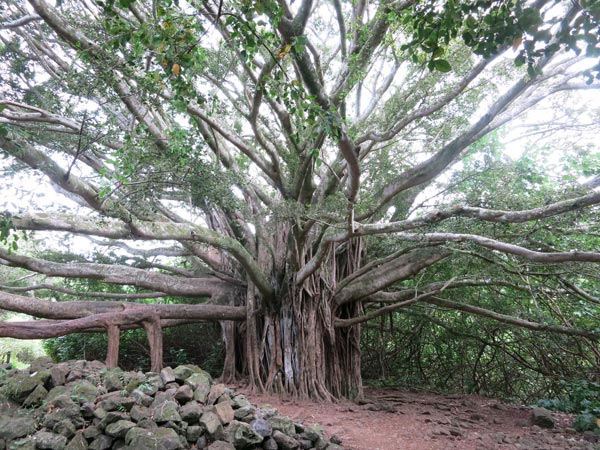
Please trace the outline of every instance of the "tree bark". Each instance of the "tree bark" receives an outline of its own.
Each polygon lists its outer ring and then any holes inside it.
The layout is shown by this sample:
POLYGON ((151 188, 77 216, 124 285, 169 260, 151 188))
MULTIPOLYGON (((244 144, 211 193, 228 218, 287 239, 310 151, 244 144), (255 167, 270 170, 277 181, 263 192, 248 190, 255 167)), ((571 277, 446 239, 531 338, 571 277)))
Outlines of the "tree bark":
POLYGON ((118 367, 119 352, 120 330, 118 325, 109 325, 107 328, 108 340, 107 353, 105 365, 109 368, 114 368, 118 367))
POLYGON ((151 371, 159 373, 163 367, 163 338, 160 317, 156 316, 143 322, 144 328, 147 334, 150 349, 151 363, 151 371))

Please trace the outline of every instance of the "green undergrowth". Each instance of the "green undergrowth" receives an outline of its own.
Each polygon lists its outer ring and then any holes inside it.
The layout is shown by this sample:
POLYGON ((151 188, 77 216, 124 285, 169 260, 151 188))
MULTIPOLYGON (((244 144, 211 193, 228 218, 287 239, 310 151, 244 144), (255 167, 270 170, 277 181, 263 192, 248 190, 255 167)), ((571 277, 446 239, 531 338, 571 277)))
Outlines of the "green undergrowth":
MULTIPOLYGON (((220 375, 223 365, 224 351, 219 328, 214 324, 201 322, 177 327, 163 329, 163 359, 164 365, 173 367, 184 364, 195 364, 201 367, 215 377, 220 375)), ((48 355, 56 362, 81 359, 90 360, 104 360, 106 356, 107 342, 107 333, 88 334, 82 332, 69 335, 45 340, 43 345, 48 355)), ((134 330, 122 331, 120 335, 119 358, 119 366, 124 370, 150 370, 150 353, 145 330, 134 330)))
POLYGON ((555 398, 539 400, 538 405, 552 410, 575 414, 577 414, 572 426, 579 431, 593 431, 600 436, 600 383, 583 380, 578 381, 568 382, 561 383, 562 393, 555 398))

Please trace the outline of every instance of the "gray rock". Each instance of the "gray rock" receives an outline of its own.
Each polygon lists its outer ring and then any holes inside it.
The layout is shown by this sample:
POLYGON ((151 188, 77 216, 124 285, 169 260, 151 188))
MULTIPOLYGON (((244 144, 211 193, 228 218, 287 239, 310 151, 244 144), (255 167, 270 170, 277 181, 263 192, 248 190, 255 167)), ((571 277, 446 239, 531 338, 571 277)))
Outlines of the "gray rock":
POLYGON ((92 419, 94 416, 95 405, 94 404, 90 402, 85 402, 87 403, 83 403, 80 407, 80 411, 83 417, 88 419, 92 419))
POLYGON ((201 369, 198 369, 198 371, 193 373, 185 380, 185 384, 189 386, 194 390, 201 386, 206 386, 210 387, 212 383, 212 377, 208 373, 201 369))
POLYGON ((75 406, 70 407, 57 409, 53 412, 48 414, 44 417, 43 424, 47 429, 53 429, 56 424, 64 420, 68 420, 74 425, 76 429, 82 428, 85 422, 80 412, 79 407, 75 406))
POLYGON ((251 427, 260 435, 264 437, 267 437, 272 435, 273 429, 270 423, 267 421, 263 419, 256 419, 250 423, 251 427))
MULTIPOLYGON (((300 439, 297 439, 299 443, 301 448, 305 450, 308 450, 312 448, 312 443, 310 440, 306 439, 298 438, 300 439)), ((336 445, 334 444, 329 444, 332 445, 336 445)))
POLYGON ((20 403, 24 401, 37 387, 39 385, 43 386, 50 377, 50 372, 46 370, 35 372, 30 373, 26 371, 18 373, 8 379, 5 386, 4 391, 8 398, 12 399, 20 403))
POLYGON ((35 433, 35 423, 34 419, 27 417, 18 417, 0 416, 0 439, 4 439, 5 441, 9 441, 35 433))
POLYGON ((157 405, 152 408, 152 416, 157 423, 170 421, 179 422, 182 420, 178 412, 178 405, 173 401, 165 401, 162 403, 157 405))
POLYGON ((131 394, 131 397, 135 400, 136 404, 148 407, 152 404, 153 400, 153 398, 140 390, 141 389, 134 389, 131 394))
POLYGON ((57 408, 73 408, 78 406, 68 395, 62 394, 57 396, 52 400, 52 404, 57 408))
POLYGON ((545 408, 537 407, 532 408, 532 412, 531 416, 532 424, 539 426, 543 428, 553 428, 555 423, 550 411, 545 408))
POLYGON ((62 395, 70 396, 70 392, 68 387, 63 385, 59 386, 57 386, 50 389, 46 398, 46 402, 53 402, 54 399, 59 396, 62 395))
POLYGON ((188 426, 188 427, 186 431, 186 440, 190 442, 195 442, 199 439, 202 434, 204 430, 201 426, 197 425, 188 426))
POLYGON ((88 450, 88 444, 83 434, 81 431, 76 433, 66 446, 65 450, 88 450))
POLYGON ((158 428, 158 425, 150 418, 146 418, 148 419, 143 419, 138 422, 137 425, 138 427, 146 429, 154 429, 158 428))
POLYGON ((207 450, 236 450, 236 449, 231 443, 224 441, 215 441, 207 447, 207 450))
POLYGON ((232 397, 232 408, 237 409, 245 407, 250 406, 250 403, 244 395, 240 394, 239 394, 232 397))
POLYGON ((181 404, 187 403, 189 401, 193 399, 194 393, 192 389, 189 385, 185 384, 185 385, 179 387, 176 391, 174 397, 181 404))
POLYGON ((154 430, 149 430, 135 427, 131 429, 127 434, 125 440, 129 448, 137 450, 175 450, 182 447, 181 441, 180 441, 176 432, 169 428, 158 428, 154 430))
POLYGON ((111 424, 121 420, 130 420, 130 415, 124 412, 116 411, 113 411, 106 413, 105 417, 98 423, 98 428, 105 429, 111 424))
POLYGON ((335 444, 329 444, 326 448, 326 450, 344 450, 342 446, 335 444))
POLYGON ((129 411, 133 406, 136 403, 135 398, 127 396, 128 397, 124 397, 118 394, 106 398, 99 403, 98 406, 106 411, 129 411))
POLYGON ((318 439, 322 438, 322 433, 315 428, 317 427, 312 427, 314 428, 305 429, 303 433, 302 432, 302 437, 304 437, 312 442, 316 442, 318 439))
POLYGON ((217 403, 217 401, 225 392, 225 388, 224 384, 214 384, 210 389, 207 400, 207 404, 211 405, 217 403))
POLYGON ((330 438, 330 442, 334 444, 341 445, 342 443, 342 442, 341 438, 336 435, 332 435, 330 438))
POLYGON ((96 426, 89 426, 82 430, 83 435, 86 439, 91 440, 102 434, 102 431, 96 426))
POLYGON ((106 450, 112 447, 113 440, 114 439, 109 436, 102 434, 98 436, 97 436, 90 444, 88 448, 91 450, 106 450))
POLYGON ((176 392, 176 390, 169 390, 165 391, 161 391, 156 393, 152 402, 151 407, 152 408, 165 402, 166 401, 174 401, 174 395, 176 392))
POLYGON ((248 405, 235 410, 234 411, 234 418, 237 420, 247 422, 251 422, 256 419, 256 409, 252 405, 248 405))
POLYGON ((8 445, 8 450, 36 450, 35 442, 32 437, 27 437, 27 438, 11 441, 8 445))
POLYGON ((34 407, 39 405, 46 399, 48 392, 42 384, 38 384, 35 389, 31 392, 23 402, 23 406, 27 408, 34 407))
POLYGON ((432 435, 443 436, 450 436, 450 432, 449 429, 443 426, 435 426, 432 431, 432 435))
POLYGON ((328 447, 329 443, 322 438, 320 437, 315 443, 314 441, 314 446, 316 450, 324 450, 328 447))
POLYGON ((186 432, 188 425, 186 422, 174 422, 170 421, 160 425, 162 426, 160 427, 170 428, 177 432, 178 436, 184 436, 186 432))
POLYGON ((123 389, 124 387, 122 379, 123 378, 123 374, 122 370, 118 369, 109 369, 104 375, 104 385, 107 391, 108 392, 119 391, 123 389))
POLYGON ((117 438, 124 438, 128 431, 136 426, 136 423, 126 420, 119 420, 115 422, 108 425, 105 430, 106 434, 112 437, 117 438))
POLYGON ((42 431, 38 431, 33 437, 35 444, 36 448, 42 450, 64 450, 66 446, 67 442, 67 438, 64 436, 55 434, 50 432, 42 431))
POLYGON ((98 394, 98 390, 96 386, 85 380, 78 382, 70 387, 70 394, 72 398, 82 404, 86 402, 95 402, 96 398, 98 394))
POLYGON ((182 420, 186 421, 188 423, 197 423, 203 412, 202 406, 198 402, 192 401, 182 406, 179 410, 180 415, 182 420))
POLYGON ((159 376, 155 376, 155 377, 147 379, 145 381, 138 385, 137 389, 144 393, 144 394, 152 396, 156 394, 162 386, 162 381, 159 376))
POLYGON ((457 437, 461 437, 464 435, 462 431, 458 428, 456 427, 452 427, 450 428, 449 429, 450 435, 457 437))
POLYGON ((59 363, 61 364, 56 364, 50 368, 50 375, 51 377, 50 382, 53 387, 64 385, 66 381, 66 378, 70 369, 69 368, 67 363, 59 363))
POLYGON ((268 421, 272 426, 274 430, 280 431, 286 435, 295 435, 295 427, 293 421, 287 417, 276 415, 269 418, 268 421))
POLYGON ((272 438, 269 438, 265 440, 262 446, 263 449, 266 450, 278 450, 279 448, 276 441, 272 438))
POLYGON ((172 368, 170 367, 166 367, 162 369, 160 373, 160 377, 164 385, 166 385, 169 383, 175 382, 176 380, 174 372, 172 368))
POLYGON ((244 422, 232 421, 226 429, 225 434, 225 440, 233 444, 237 448, 243 449, 256 444, 260 444, 265 438, 259 434, 248 424, 244 422))
MULTIPOLYGON (((272 436, 278 445, 282 450, 294 450, 299 449, 300 443, 295 439, 289 435, 285 434, 278 430, 275 430, 272 436)), ((330 446, 327 447, 329 450, 330 446)))
POLYGON ((124 449, 127 447, 123 439, 118 439, 114 441, 112 445, 111 450, 117 450, 124 449))
MULTIPOLYGON (((216 404, 221 403, 227 403, 231 405, 231 398, 227 392, 225 392, 216 400, 216 404)), ((225 390, 227 391, 227 387, 225 390)))
POLYGON ((102 408, 98 406, 93 410, 93 416, 96 418, 101 420, 105 418, 107 414, 107 412, 102 408))
POLYGON ((139 405, 134 405, 131 410, 130 412, 130 416, 133 421, 138 422, 144 419, 149 418, 150 418, 152 413, 150 409, 147 407, 139 405))
POLYGON ((214 411, 217 415, 222 424, 226 425, 227 424, 234 420, 234 411, 231 406, 229 402, 223 402, 215 405, 213 408, 214 411))
POLYGON ((210 436, 214 438, 217 438, 221 436, 223 429, 222 425, 218 417, 214 412, 210 411, 205 411, 202 415, 199 420, 199 422, 210 436))
POLYGON ((208 441, 206 435, 203 435, 199 437, 200 438, 196 441, 196 445, 195 443, 197 449, 205 449, 208 445, 208 441))
POLYGON ((210 387, 205 385, 200 385, 194 390, 194 394, 193 399, 203 404, 207 404, 208 396, 210 391, 210 387))
POLYGON ((52 358, 48 356, 42 356, 37 358, 36 358, 30 363, 29 370, 31 373, 49 369, 53 364, 52 358))
POLYGON ((78 431, 69 442, 65 448, 65 450, 87 450, 88 448, 87 442, 85 438, 82 431, 78 431))
POLYGON ((194 373, 203 372, 202 369, 195 365, 187 364, 189 365, 181 365, 173 369, 176 381, 180 382, 184 382, 188 378, 194 373))
POLYGON ((65 419, 56 423, 52 430, 54 433, 62 435, 69 439, 75 435, 76 431, 75 425, 69 420, 65 419))

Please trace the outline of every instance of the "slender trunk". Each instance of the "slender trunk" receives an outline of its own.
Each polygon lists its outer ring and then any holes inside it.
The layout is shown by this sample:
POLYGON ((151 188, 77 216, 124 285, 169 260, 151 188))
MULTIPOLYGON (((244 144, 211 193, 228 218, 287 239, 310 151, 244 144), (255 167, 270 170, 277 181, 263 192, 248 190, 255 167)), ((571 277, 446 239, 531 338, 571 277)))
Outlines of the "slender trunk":
POLYGON ((106 366, 109 368, 114 368, 118 367, 119 351, 120 331, 120 327, 116 325, 110 325, 107 327, 108 341, 106 361, 106 366))
POLYGON ((146 332, 150 348, 151 364, 151 372, 160 372, 163 367, 163 338, 161 325, 159 316, 152 319, 153 320, 144 321, 143 325, 146 332))
POLYGON ((222 333, 222 337, 225 347, 225 357, 222 374, 220 378, 221 382, 226 383, 233 383, 236 379, 236 375, 235 342, 235 324, 230 321, 222 321, 220 322, 222 333))

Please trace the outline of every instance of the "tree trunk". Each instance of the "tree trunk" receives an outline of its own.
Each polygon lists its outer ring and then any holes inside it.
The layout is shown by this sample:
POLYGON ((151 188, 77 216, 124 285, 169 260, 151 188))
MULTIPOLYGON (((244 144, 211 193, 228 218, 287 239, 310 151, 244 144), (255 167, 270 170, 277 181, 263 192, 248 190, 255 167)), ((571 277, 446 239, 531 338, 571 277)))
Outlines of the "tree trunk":
POLYGON ((107 354, 105 363, 108 368, 114 368, 118 367, 119 351, 120 331, 120 327, 116 325, 109 325, 107 328, 108 339, 107 354))
POLYGON ((150 320, 142 322, 147 335, 150 349, 151 363, 151 372, 160 372, 163 367, 163 338, 160 318, 158 316, 150 320))
POLYGON ((363 395, 361 372, 360 339, 360 325, 342 328, 334 327, 335 318, 352 318, 361 312, 359 304, 350 304, 336 309, 333 297, 337 282, 359 267, 362 252, 361 243, 357 241, 343 249, 336 257, 335 252, 323 264, 324 269, 314 274, 300 286, 296 286, 292 277, 278 277, 289 281, 280 287, 278 296, 269 303, 264 302, 255 288, 249 285, 246 298, 248 315, 246 322, 237 326, 234 333, 225 332, 229 365, 234 360, 243 366, 248 377, 250 388, 259 391, 277 392, 296 398, 310 398, 327 401, 333 401, 339 398, 358 398, 363 395), (245 346, 241 348, 233 343, 236 335, 244 337, 245 346), (229 353, 237 350, 235 356, 229 353))

